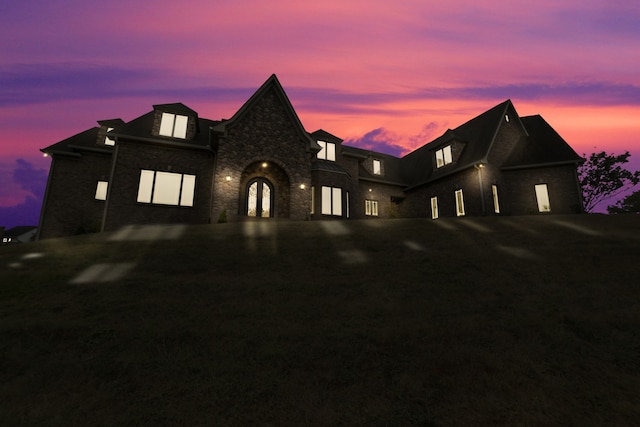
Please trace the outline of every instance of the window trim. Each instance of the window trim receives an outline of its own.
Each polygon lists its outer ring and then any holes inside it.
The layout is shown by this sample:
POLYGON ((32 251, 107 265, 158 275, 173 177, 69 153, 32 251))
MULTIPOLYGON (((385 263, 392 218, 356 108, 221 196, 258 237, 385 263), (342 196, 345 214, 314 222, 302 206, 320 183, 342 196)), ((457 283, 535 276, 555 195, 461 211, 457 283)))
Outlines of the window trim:
POLYGON ((336 144, 332 142, 322 141, 320 140, 316 142, 321 146, 321 150, 317 154, 317 158, 330 161, 336 161, 336 144))
POLYGON ((439 217, 438 201, 438 197, 433 195, 430 199, 431 211, 431 219, 438 219, 439 217))
POLYGON ((371 216, 378 217, 379 215, 379 204, 378 200, 366 199, 365 200, 365 216, 371 216))
POLYGON ((162 112, 162 113, 158 135, 163 136, 182 139, 186 139, 186 137, 188 126, 188 116, 166 112, 162 112))
POLYGON ((464 216, 465 216, 464 197, 462 188, 457 190, 455 190, 456 213, 457 217, 464 216))
POLYGON ((342 188, 339 187, 323 186, 321 188, 321 214, 331 216, 343 216, 342 199, 342 188), (329 202, 327 205, 327 199, 329 202))
POLYGON ((451 145, 447 145, 435 151, 436 168, 440 168, 452 163, 453 163, 452 156, 452 152, 451 145))
POLYGON ((548 190, 548 186, 545 182, 540 184, 536 184, 534 188, 535 190, 536 200, 539 213, 547 213, 551 212, 551 207, 549 195, 548 190))
POLYGON ((136 201, 142 204, 164 206, 193 207, 195 199, 196 179, 196 175, 141 169, 140 174, 137 197, 136 201), (168 203, 162 199, 157 198, 158 180, 158 175, 163 179, 179 177, 180 181, 178 186, 177 195, 174 195, 177 199, 176 203, 168 203), (162 202, 157 200, 163 200, 162 202))
POLYGON ((108 185, 108 181, 100 180, 97 181, 97 182, 95 194, 94 198, 97 200, 103 201, 107 199, 108 185))

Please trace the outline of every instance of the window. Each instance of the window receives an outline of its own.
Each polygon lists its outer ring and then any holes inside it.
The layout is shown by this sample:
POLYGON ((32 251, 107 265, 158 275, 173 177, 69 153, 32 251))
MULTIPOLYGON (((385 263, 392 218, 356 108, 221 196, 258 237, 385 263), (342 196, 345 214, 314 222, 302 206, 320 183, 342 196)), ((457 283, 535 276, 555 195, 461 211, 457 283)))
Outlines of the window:
POLYGON ((162 116, 159 134, 163 136, 186 139, 186 133, 188 120, 188 116, 177 115, 170 113, 163 113, 162 116))
POLYGON ((365 200, 365 215, 370 216, 378 216, 378 201, 376 200, 365 200))
POLYGON ((373 174, 377 175, 381 175, 381 161, 376 159, 374 159, 373 162, 373 174))
POLYGON ((323 186, 322 189, 322 214, 327 215, 342 216, 342 189, 338 188, 323 186))
POLYGON ((452 163, 452 155, 451 146, 449 145, 443 148, 436 151, 436 167, 439 168, 451 163, 452 163))
POLYGON ((336 159, 336 148, 335 143, 333 143, 322 141, 318 141, 318 143, 321 147, 321 150, 317 153, 317 158, 326 160, 335 161, 336 159))
POLYGON ((435 195, 434 197, 431 197, 431 215, 432 219, 436 219, 439 217, 438 206, 438 199, 435 195))
POLYGON ((165 205, 186 206, 193 206, 195 183, 195 175, 191 175, 174 173, 145 170, 141 170, 140 180, 137 201, 141 203, 148 203, 165 205))
POLYGON ((550 202, 549 200, 547 184, 539 184, 535 186, 535 190, 538 207, 539 212, 550 212, 550 202))
POLYGON ((505 115, 505 120, 507 123, 511 121, 510 120, 509 115, 505 115))
POLYGON ((464 216, 465 214, 463 191, 464 190, 460 189, 455 191, 456 207, 456 212, 457 216, 464 216))
POLYGON ((104 181, 98 181, 96 188, 95 197, 96 200, 106 200, 108 186, 108 182, 104 181))
POLYGON ((315 187, 313 186, 311 186, 311 206, 310 213, 312 216, 315 212, 315 187))
MULTIPOLYGON (((105 145, 114 146, 116 141, 108 136, 106 136, 105 139, 105 145)), ((107 132, 109 132, 113 130, 115 128, 110 127, 108 129, 107 127, 107 132)))
POLYGON ((498 190, 496 185, 492 185, 492 191, 494 208, 494 212, 498 214, 500 211, 498 196, 498 190))

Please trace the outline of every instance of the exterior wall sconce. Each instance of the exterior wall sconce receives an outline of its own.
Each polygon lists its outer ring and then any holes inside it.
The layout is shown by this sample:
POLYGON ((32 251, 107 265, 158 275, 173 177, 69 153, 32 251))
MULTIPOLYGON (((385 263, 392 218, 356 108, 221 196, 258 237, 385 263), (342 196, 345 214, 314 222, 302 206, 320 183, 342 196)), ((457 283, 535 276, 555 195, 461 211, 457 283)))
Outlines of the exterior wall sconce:
POLYGON ((300 184, 300 189, 304 190, 306 187, 306 185, 304 184, 300 184))
POLYGON ((261 166, 263 167, 261 168, 266 168, 268 167, 268 163, 267 162, 263 162, 261 166))
POLYGON ((370 192, 372 192, 372 189, 370 188, 367 190, 370 192))
POLYGON ((49 154, 47 153, 43 153, 43 157, 49 157, 49 154))
POLYGON ((232 176, 228 175, 225 177, 225 181, 227 182, 230 182, 231 181, 231 177, 232 176))

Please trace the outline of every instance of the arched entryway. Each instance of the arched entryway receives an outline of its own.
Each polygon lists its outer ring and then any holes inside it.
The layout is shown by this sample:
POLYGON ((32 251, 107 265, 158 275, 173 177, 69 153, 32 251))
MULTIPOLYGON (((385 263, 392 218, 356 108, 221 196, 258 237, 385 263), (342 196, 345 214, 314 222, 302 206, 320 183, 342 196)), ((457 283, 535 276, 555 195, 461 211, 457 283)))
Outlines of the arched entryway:
POLYGON ((274 193, 272 184, 265 178, 253 178, 249 183, 246 192, 247 197, 246 204, 246 210, 245 214, 249 217, 267 218, 273 216, 273 209, 272 211, 274 193))
POLYGON ((290 183, 288 175, 282 167, 273 161, 256 161, 248 165, 242 174, 239 198, 240 206, 239 215, 251 218, 289 218, 290 193, 290 183))

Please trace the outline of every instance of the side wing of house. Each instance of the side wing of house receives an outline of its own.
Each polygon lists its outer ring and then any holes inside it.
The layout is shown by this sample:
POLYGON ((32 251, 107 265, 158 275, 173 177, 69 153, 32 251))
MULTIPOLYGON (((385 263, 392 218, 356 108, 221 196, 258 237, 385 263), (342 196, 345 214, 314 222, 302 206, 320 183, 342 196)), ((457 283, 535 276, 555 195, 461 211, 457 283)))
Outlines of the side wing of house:
POLYGON ((47 238, 71 235, 99 230, 103 216, 111 169, 113 146, 106 132, 125 123, 118 119, 99 122, 101 127, 94 127, 41 150, 46 155, 52 158, 40 219, 38 238, 47 238))

